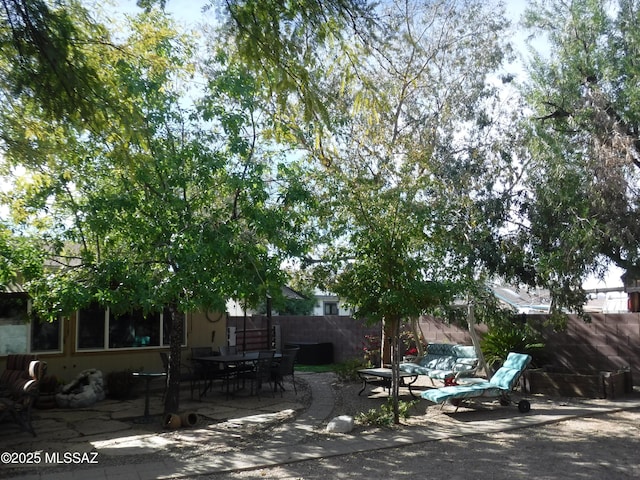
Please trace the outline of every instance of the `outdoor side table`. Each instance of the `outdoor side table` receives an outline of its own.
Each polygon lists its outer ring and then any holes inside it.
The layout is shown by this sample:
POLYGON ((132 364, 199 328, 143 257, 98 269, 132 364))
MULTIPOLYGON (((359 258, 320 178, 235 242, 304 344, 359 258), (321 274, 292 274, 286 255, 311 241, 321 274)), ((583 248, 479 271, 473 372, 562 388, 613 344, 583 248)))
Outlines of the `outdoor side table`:
MULTIPOLYGON (((359 396, 365 389, 367 385, 371 385, 382 386, 388 389, 389 395, 390 393, 392 378, 392 368, 369 368, 358 370, 358 376, 362 379, 363 383, 362 389, 358 393, 359 396)), ((418 376, 419 375, 400 371, 398 374, 398 378, 401 386, 407 386, 412 397, 417 398, 417 397, 412 390, 412 386, 417 380, 418 376)))
POLYGON ((132 375, 135 379, 136 378, 144 379, 146 383, 145 390, 145 405, 143 417, 140 419, 140 423, 148 423, 151 419, 149 412, 150 383, 152 380, 160 378, 166 378, 167 374, 163 372, 162 373, 140 372, 133 372, 132 375))

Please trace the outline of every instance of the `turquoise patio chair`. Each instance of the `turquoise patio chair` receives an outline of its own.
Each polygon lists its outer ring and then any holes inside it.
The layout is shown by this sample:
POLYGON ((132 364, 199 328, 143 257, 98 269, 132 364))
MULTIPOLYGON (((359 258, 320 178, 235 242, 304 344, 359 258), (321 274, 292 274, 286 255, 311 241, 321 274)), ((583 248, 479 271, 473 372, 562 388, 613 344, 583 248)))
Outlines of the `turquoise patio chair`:
MULTIPOLYGON (((471 381, 468 383, 427 390, 421 393, 421 397, 437 404, 443 404, 447 401, 458 408, 464 402, 468 400, 499 398, 501 405, 506 406, 512 404, 510 394, 515 387, 521 375, 531 361, 531 355, 510 352, 502 367, 497 370, 490 380, 471 381)), ((519 412, 525 413, 530 410, 530 402, 522 398, 518 403, 519 412)))

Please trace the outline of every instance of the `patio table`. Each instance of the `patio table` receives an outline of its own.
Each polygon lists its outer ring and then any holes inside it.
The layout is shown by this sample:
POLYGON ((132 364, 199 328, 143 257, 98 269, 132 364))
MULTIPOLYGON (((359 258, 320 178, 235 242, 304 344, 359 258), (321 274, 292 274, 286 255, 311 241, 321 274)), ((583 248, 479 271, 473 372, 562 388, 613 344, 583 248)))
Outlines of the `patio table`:
MULTIPOLYGON (((228 396, 230 392, 229 385, 234 368, 244 368, 241 366, 255 363, 258 359, 259 355, 259 351, 252 351, 234 354, 210 356, 198 357, 193 358, 193 360, 202 364, 209 377, 208 381, 200 395, 200 397, 204 396, 211 387, 215 376, 208 374, 216 371, 223 372, 223 379, 226 385, 226 392, 228 396)), ((282 353, 275 353, 274 359, 282 358, 282 353)))
POLYGON ((166 378, 167 374, 163 372, 154 373, 150 372, 133 372, 132 375, 134 378, 138 378, 146 380, 145 395, 145 404, 143 417, 138 420, 138 423, 148 423, 152 420, 150 416, 149 409, 150 383, 153 380, 159 378, 166 378))
MULTIPOLYGON (((358 375, 363 381, 362 389, 358 392, 358 396, 364 391, 367 385, 374 385, 386 387, 390 393, 392 378, 392 370, 389 368, 370 368, 358 370, 358 375)), ((401 386, 405 386, 409 388, 409 391, 413 398, 419 398, 412 392, 412 385, 417 381, 418 375, 407 372, 400 371, 398 374, 398 378, 401 386)))

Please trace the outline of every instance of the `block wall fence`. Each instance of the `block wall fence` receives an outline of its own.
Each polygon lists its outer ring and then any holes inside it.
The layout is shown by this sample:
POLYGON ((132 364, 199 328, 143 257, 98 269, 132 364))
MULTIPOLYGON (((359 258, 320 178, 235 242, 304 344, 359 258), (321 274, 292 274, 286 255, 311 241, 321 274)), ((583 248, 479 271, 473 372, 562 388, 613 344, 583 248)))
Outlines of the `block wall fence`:
MULTIPOLYGON (((613 371, 628 367, 632 371, 634 385, 640 385, 640 313, 622 313, 618 314, 589 314, 589 323, 574 315, 569 315, 566 330, 558 332, 544 325, 548 317, 544 315, 527 315, 527 322, 541 334, 545 345, 543 358, 550 365, 577 371, 613 371)), ((422 317, 419 323, 426 340, 432 342, 471 343, 471 337, 467 331, 432 317, 422 317)), ((487 326, 477 325, 476 331, 480 337, 487 331, 487 326)))
MULTIPOLYGON (((286 343, 306 342, 333 343, 334 362, 342 362, 350 359, 363 357, 366 336, 372 335, 379 338, 381 334, 381 324, 370 325, 348 316, 279 316, 272 316, 271 324, 280 326, 283 347, 286 343)), ((247 317, 247 330, 254 329, 267 329, 267 317, 262 316, 247 317)), ((244 323, 244 317, 229 317, 228 326, 234 326, 241 331, 244 323)))
MULTIPOLYGON (((589 323, 576 316, 569 316, 566 331, 556 332, 544 326, 546 315, 529 315, 526 320, 542 334, 545 344, 545 357, 548 364, 574 370, 609 371, 629 367, 632 372, 634 385, 640 385, 640 313, 624 313, 620 314, 591 314, 589 323)), ((280 325, 283 344, 290 342, 331 342, 334 347, 334 361, 340 362, 353 358, 362 358, 366 335, 381 336, 381 325, 369 325, 346 316, 272 316, 272 325, 280 325)), ((467 330, 433 317, 425 316, 420 319, 420 327, 427 342, 471 344, 471 337, 467 330)), ((267 328, 267 317, 254 316, 247 319, 247 329, 267 328)), ((243 317, 230 317, 227 323, 241 330, 243 326, 243 317)), ((487 330, 485 325, 477 325, 476 330, 480 338, 487 330)))

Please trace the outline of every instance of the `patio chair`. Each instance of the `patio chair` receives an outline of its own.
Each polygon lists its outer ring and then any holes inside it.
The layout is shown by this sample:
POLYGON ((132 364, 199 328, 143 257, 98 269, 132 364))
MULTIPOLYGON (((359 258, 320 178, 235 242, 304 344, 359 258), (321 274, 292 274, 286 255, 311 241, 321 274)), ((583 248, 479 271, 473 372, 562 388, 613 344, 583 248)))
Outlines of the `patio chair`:
MULTIPOLYGON (((250 394, 252 395, 256 394, 260 398, 260 393, 266 383, 271 387, 272 371, 273 361, 275 352, 273 351, 260 351, 252 369, 250 370, 238 372, 238 377, 244 381, 249 380, 251 384, 250 387, 250 394)), ((272 388, 269 389, 272 391, 272 396, 275 396, 272 388)))
MULTIPOLYGON (((29 379, 34 378, 38 380, 43 376, 41 372, 29 372, 32 366, 32 362, 37 360, 37 356, 32 354, 9 354, 7 357, 5 371, 4 369, 0 375, 0 396, 4 396, 5 393, 8 393, 12 385, 19 379, 29 379)), ((47 365, 43 362, 38 363, 40 369, 44 368, 47 365)))
POLYGON ((220 355, 234 355, 238 353, 237 350, 237 346, 232 346, 223 345, 219 346, 220 355))
MULTIPOLYGON (((458 408, 462 403, 468 400, 479 399, 498 398, 503 406, 512 404, 510 394, 515 387, 521 375, 531 360, 530 355, 510 352, 502 366, 495 373, 489 381, 478 379, 470 379, 464 384, 427 390, 421 393, 421 397, 434 403, 443 405, 448 401, 458 408)), ((525 413, 530 410, 530 402, 522 398, 517 405, 520 412, 525 413)))
POLYGON ((29 431, 35 438, 36 434, 31 422, 31 412, 39 392, 39 382, 43 376, 46 369, 46 363, 38 360, 30 360, 25 356, 17 356, 6 363, 13 368, 8 369, 10 373, 4 375, 6 381, 0 400, 0 421, 8 419, 18 424, 22 430, 29 431), (14 370, 13 367, 21 366, 23 369, 26 364, 26 370, 14 370), (16 371, 21 373, 15 374, 16 371))
MULTIPOLYGON (((200 393, 200 381, 202 380, 198 373, 192 367, 181 362, 180 371, 180 381, 189 381, 190 385, 191 399, 195 398, 194 397, 194 390, 197 389, 200 393)), ((169 367, 170 357, 168 353, 164 352, 159 352, 161 359, 164 371, 168 375, 169 367)), ((165 395, 166 393, 166 386, 165 388, 165 395)), ((168 376, 167 377, 168 382, 168 376)))
POLYGON ((282 357, 278 362, 273 364, 272 371, 272 378, 274 382, 274 389, 280 388, 281 397, 285 389, 283 383, 285 377, 290 375, 295 394, 297 395, 297 391, 295 383, 294 368, 296 358, 299 348, 291 348, 289 349, 284 349, 282 357))

